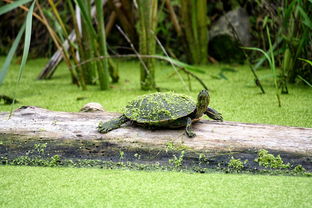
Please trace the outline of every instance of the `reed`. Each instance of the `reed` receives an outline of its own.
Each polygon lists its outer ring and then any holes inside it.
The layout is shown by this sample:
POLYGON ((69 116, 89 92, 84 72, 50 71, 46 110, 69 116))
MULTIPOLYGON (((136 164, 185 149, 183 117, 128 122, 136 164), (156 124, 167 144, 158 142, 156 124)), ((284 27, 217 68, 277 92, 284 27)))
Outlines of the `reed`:
MULTIPOLYGON (((139 53, 145 55, 154 55, 156 50, 156 42, 154 38, 154 34, 156 33, 157 21, 157 9, 158 5, 157 0, 138 0, 139 24, 139 53)), ((154 59, 143 59, 144 64, 141 64, 141 74, 140 72, 141 88, 143 90, 152 90, 156 88, 155 77, 155 72, 154 59)))
POLYGON ((206 64, 208 59, 208 33, 207 24, 208 20, 207 11, 207 1, 187 0, 180 0, 181 8, 181 16, 185 38, 187 42, 188 47, 188 51, 186 52, 191 63, 196 64, 206 64))

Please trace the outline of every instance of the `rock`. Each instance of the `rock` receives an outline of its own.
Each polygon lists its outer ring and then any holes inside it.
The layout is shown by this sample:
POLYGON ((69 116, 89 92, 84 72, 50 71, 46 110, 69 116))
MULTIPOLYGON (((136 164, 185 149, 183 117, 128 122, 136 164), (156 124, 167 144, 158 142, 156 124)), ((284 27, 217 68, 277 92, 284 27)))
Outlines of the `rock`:
POLYGON ((215 58, 219 61, 226 62, 230 63, 235 62, 243 63, 245 57, 240 48, 239 48, 241 44, 247 47, 250 43, 250 29, 249 18, 246 12, 243 8, 238 8, 227 13, 221 17, 219 19, 211 28, 209 34, 209 54, 215 58), (239 41, 240 39, 240 44, 234 36, 237 34, 239 41), (237 33, 235 35, 232 29, 232 25, 237 33))
POLYGON ((209 40, 211 40, 217 36, 222 35, 228 35, 234 39, 234 35, 232 31, 232 28, 229 23, 230 22, 235 29, 235 30, 242 45, 246 46, 250 44, 250 28, 249 17, 246 11, 242 8, 238 8, 236 9, 231 11, 227 13, 221 17, 219 19, 212 27, 209 32, 209 40))
POLYGON ((94 102, 90 102, 92 103, 88 103, 83 106, 80 110, 80 112, 103 112, 106 110, 104 110, 102 105, 98 103, 94 102))

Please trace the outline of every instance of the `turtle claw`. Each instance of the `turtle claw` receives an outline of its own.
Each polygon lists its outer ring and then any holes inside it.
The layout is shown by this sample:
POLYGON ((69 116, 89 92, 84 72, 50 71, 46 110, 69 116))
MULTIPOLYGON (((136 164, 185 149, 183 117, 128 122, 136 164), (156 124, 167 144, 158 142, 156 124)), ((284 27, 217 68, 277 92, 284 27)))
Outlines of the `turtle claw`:
POLYGON ((188 137, 191 138, 195 137, 197 135, 193 132, 186 132, 188 137))
POLYGON ((108 133, 106 132, 110 131, 110 129, 105 127, 103 122, 101 121, 100 121, 97 127, 98 132, 101 133, 108 133))
POLYGON ((186 126, 185 131, 188 137, 191 138, 195 137, 196 135, 193 131, 191 127, 192 122, 191 118, 187 117, 186 122, 186 126))
POLYGON ((214 120, 222 122, 223 120, 222 114, 215 110, 215 109, 208 107, 205 113, 208 117, 214 120))

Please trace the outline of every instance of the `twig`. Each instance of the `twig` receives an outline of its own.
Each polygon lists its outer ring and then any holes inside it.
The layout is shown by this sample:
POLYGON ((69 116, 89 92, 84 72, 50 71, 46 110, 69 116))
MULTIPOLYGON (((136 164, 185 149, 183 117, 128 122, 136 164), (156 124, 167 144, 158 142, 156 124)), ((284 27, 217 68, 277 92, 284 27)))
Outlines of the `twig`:
POLYGON ((191 72, 187 70, 183 67, 178 68, 181 70, 182 70, 182 71, 196 79, 204 88, 204 89, 208 90, 208 88, 205 84, 198 76, 191 72))
POLYGON ((116 26, 119 31, 124 37, 130 45, 136 55, 136 56, 139 60, 143 66, 147 74, 149 74, 150 73, 145 63, 142 58, 143 56, 140 54, 138 52, 135 48, 133 44, 126 34, 123 31, 117 24, 116 26))
MULTIPOLYGON (((153 32, 154 31, 150 31, 152 32, 154 36, 156 41, 161 48, 165 55, 169 58, 170 58, 164 47, 163 46, 157 37, 153 32)), ((176 69, 176 68, 172 62, 171 59, 169 59, 169 61, 175 71, 178 75, 181 81, 186 88, 187 89, 186 85, 182 77, 178 72, 176 69)), ((190 92, 190 89, 189 90, 190 92)))
MULTIPOLYGON (((45 24, 45 22, 39 15, 34 12, 33 13, 32 15, 38 19, 41 23, 45 24)), ((30 10, 25 6, 20 6, 18 7, 24 10, 24 11, 28 12, 30 10)), ((15 1, 9 0, 1 0, 7 3, 12 3, 15 1)))
POLYGON ((179 38, 182 34, 182 32, 181 27, 178 20, 177 15, 176 15, 174 10, 171 4, 170 0, 166 0, 166 2, 165 0, 166 6, 169 12, 171 20, 176 31, 179 38))

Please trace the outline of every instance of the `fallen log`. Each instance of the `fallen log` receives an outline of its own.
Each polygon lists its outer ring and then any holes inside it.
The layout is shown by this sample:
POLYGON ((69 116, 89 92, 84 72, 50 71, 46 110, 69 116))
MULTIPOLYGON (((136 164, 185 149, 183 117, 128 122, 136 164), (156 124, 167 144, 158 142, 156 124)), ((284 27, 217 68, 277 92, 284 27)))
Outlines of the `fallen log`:
POLYGON ((232 156, 243 160, 248 159, 251 167, 256 165, 254 161, 260 149, 265 149, 274 154, 280 154, 284 161, 303 165, 307 170, 312 170, 312 128, 306 128, 259 124, 251 124, 227 121, 221 122, 202 120, 192 125, 197 135, 195 138, 188 138, 185 134, 183 129, 172 130, 168 129, 151 130, 126 124, 120 128, 105 134, 98 133, 96 128, 99 121, 106 121, 118 116, 118 113, 100 112, 84 112, 76 113, 51 111, 42 108, 31 106, 25 106, 16 110, 9 120, 7 112, 0 113, 0 157, 14 158, 22 155, 31 150, 35 144, 47 143, 46 154, 51 155, 57 154, 63 158, 78 159, 97 159, 115 161, 119 161, 122 151, 124 160, 145 163, 166 163, 174 155, 178 156, 181 151, 185 151, 184 164, 191 165, 199 162, 199 155, 204 154, 207 159, 207 166, 213 166, 225 164, 232 156))

